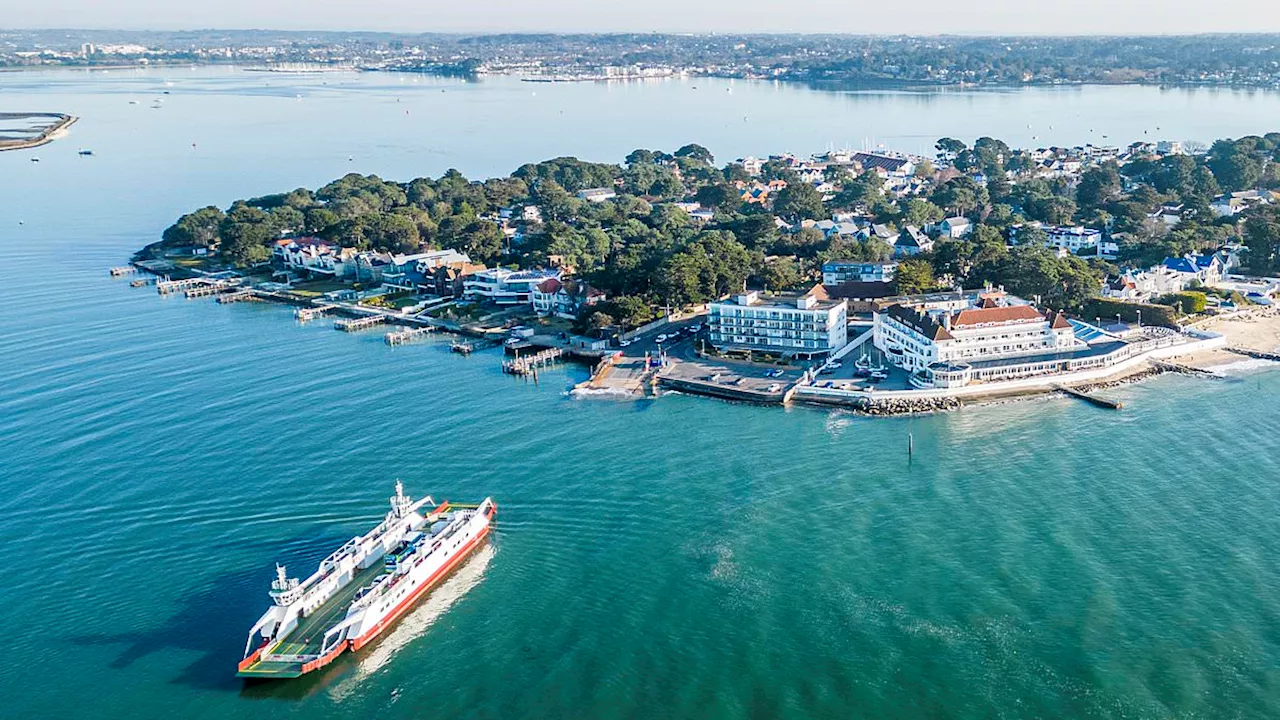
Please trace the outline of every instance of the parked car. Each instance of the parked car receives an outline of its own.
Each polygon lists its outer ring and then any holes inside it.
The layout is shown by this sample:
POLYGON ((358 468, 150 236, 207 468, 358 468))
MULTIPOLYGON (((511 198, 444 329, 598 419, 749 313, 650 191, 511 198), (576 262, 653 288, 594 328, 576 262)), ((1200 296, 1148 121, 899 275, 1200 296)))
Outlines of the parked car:
POLYGON ((827 363, 826 367, 833 369, 838 369, 842 367, 842 362, 834 360, 827 363))

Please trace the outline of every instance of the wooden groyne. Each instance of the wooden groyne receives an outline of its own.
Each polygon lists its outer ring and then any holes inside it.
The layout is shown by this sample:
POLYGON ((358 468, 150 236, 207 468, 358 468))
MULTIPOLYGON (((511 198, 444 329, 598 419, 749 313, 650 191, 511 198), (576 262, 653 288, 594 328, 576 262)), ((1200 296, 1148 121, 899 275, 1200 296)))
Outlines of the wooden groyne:
POLYGON ((529 374, 539 368, 553 363, 565 354, 565 350, 561 348, 549 348, 532 354, 504 361, 502 367, 505 373, 523 376, 529 374))
POLYGON ((1224 348, 1227 351, 1244 356, 1248 357, 1276 362, 1280 362, 1280 353, 1271 352, 1236 346, 1229 346, 1224 348))
POLYGON ((337 305, 323 305, 312 307, 301 307, 296 309, 294 313, 295 318, 302 322, 307 322, 323 316, 336 309, 337 305))
POLYGON ((1061 385, 1055 385, 1054 389, 1068 395, 1085 401, 1096 406, 1111 409, 1118 410, 1123 408, 1123 403, 1119 401, 1109 399, 1069 387, 1061 385))
POLYGON ((392 346, 406 344, 434 332, 436 328, 431 326, 425 326, 421 327, 415 327, 405 328, 388 332, 385 336, 385 340, 387 344, 392 346))
POLYGON ((334 325, 335 329, 346 332, 353 332, 370 328, 380 325, 386 322, 386 317, 382 315, 370 315, 354 318, 346 318, 335 320, 334 325))

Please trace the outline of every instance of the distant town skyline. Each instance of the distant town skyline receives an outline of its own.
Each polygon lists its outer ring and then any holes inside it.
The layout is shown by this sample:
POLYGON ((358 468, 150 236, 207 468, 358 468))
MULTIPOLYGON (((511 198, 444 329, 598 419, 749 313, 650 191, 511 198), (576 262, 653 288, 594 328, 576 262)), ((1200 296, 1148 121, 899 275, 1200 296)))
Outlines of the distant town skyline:
POLYGON ((1273 0, 1238 0, 1228 13, 1204 0, 1169 0, 1155 9, 1145 0, 971 0, 961 9, 947 0, 920 0, 907 6, 862 0, 795 0, 785 3, 708 0, 695 4, 673 0, 655 0, 642 4, 585 3, 580 0, 473 0, 467 3, 444 3, 437 0, 388 0, 370 5, 308 0, 213 0, 197 4, 158 2, 154 0, 47 0, 41 3, 16 4, 8 9, 0 26, 11 29, 64 28, 139 30, 246 29, 486 33, 507 32, 615 32, 933 34, 997 35, 1109 35, 1280 32, 1280 17, 1273 0))

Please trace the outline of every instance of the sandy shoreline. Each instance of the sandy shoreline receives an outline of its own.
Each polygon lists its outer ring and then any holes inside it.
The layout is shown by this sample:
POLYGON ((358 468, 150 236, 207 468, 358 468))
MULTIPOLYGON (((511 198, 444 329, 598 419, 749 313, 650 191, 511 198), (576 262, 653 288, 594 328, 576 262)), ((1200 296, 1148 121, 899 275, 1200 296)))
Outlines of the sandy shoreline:
MULTIPOLYGON (((1260 308, 1243 312, 1230 318, 1214 319, 1197 325, 1196 329, 1217 333, 1225 336, 1227 346, 1244 348, 1275 353, 1280 346, 1280 308, 1260 308)), ((1209 368, 1237 363, 1246 358, 1234 353, 1220 349, 1206 352, 1195 353, 1179 359, 1182 363, 1199 368, 1209 368)))

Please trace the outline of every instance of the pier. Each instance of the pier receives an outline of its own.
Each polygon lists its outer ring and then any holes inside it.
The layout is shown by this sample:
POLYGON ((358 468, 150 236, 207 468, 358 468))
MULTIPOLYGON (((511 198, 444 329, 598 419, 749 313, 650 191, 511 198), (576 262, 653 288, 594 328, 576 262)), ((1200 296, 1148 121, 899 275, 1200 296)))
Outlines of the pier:
POLYGON ((360 317, 334 320, 334 328, 345 332, 353 332, 371 328, 386 322, 386 317, 382 315, 370 315, 360 317))
POLYGON ((164 295, 185 291, 209 283, 205 278, 192 278, 177 280, 171 280, 164 278, 156 282, 156 289, 159 294, 164 295))
POLYGON ((406 344, 434 332, 436 328, 431 326, 418 327, 406 328, 389 332, 385 336, 385 340, 387 344, 393 346, 406 344))
POLYGON ((157 278, 148 276, 148 277, 136 278, 130 281, 130 286, 135 288, 140 287, 144 287, 149 285, 153 285, 157 282, 157 278))
POLYGON ((115 277, 121 277, 134 274, 139 270, 132 266, 117 266, 109 269, 110 276, 115 277))
POLYGON ((1119 401, 1111 400, 1097 395, 1093 395, 1083 391, 1061 385, 1054 385, 1055 389, 1065 394, 1085 401, 1098 407, 1109 409, 1118 410, 1123 408, 1123 403, 1119 401))
POLYGON ((296 319, 302 322, 307 322, 319 318, 336 309, 337 305, 323 305, 314 307, 304 307, 296 309, 294 315, 296 319))
POLYGON ((191 287, 186 290, 185 295, 188 299, 217 295, 239 285, 239 281, 220 280, 215 282, 204 281, 191 287))
POLYGON ((244 289, 226 293, 217 296, 216 301, 220 304, 230 304, 239 302, 254 301, 258 301, 259 299, 254 291, 249 289, 244 289))
POLYGON ((562 348, 549 348, 533 354, 504 361, 502 367, 505 373, 523 376, 535 371, 536 369, 553 363, 566 353, 562 348))

